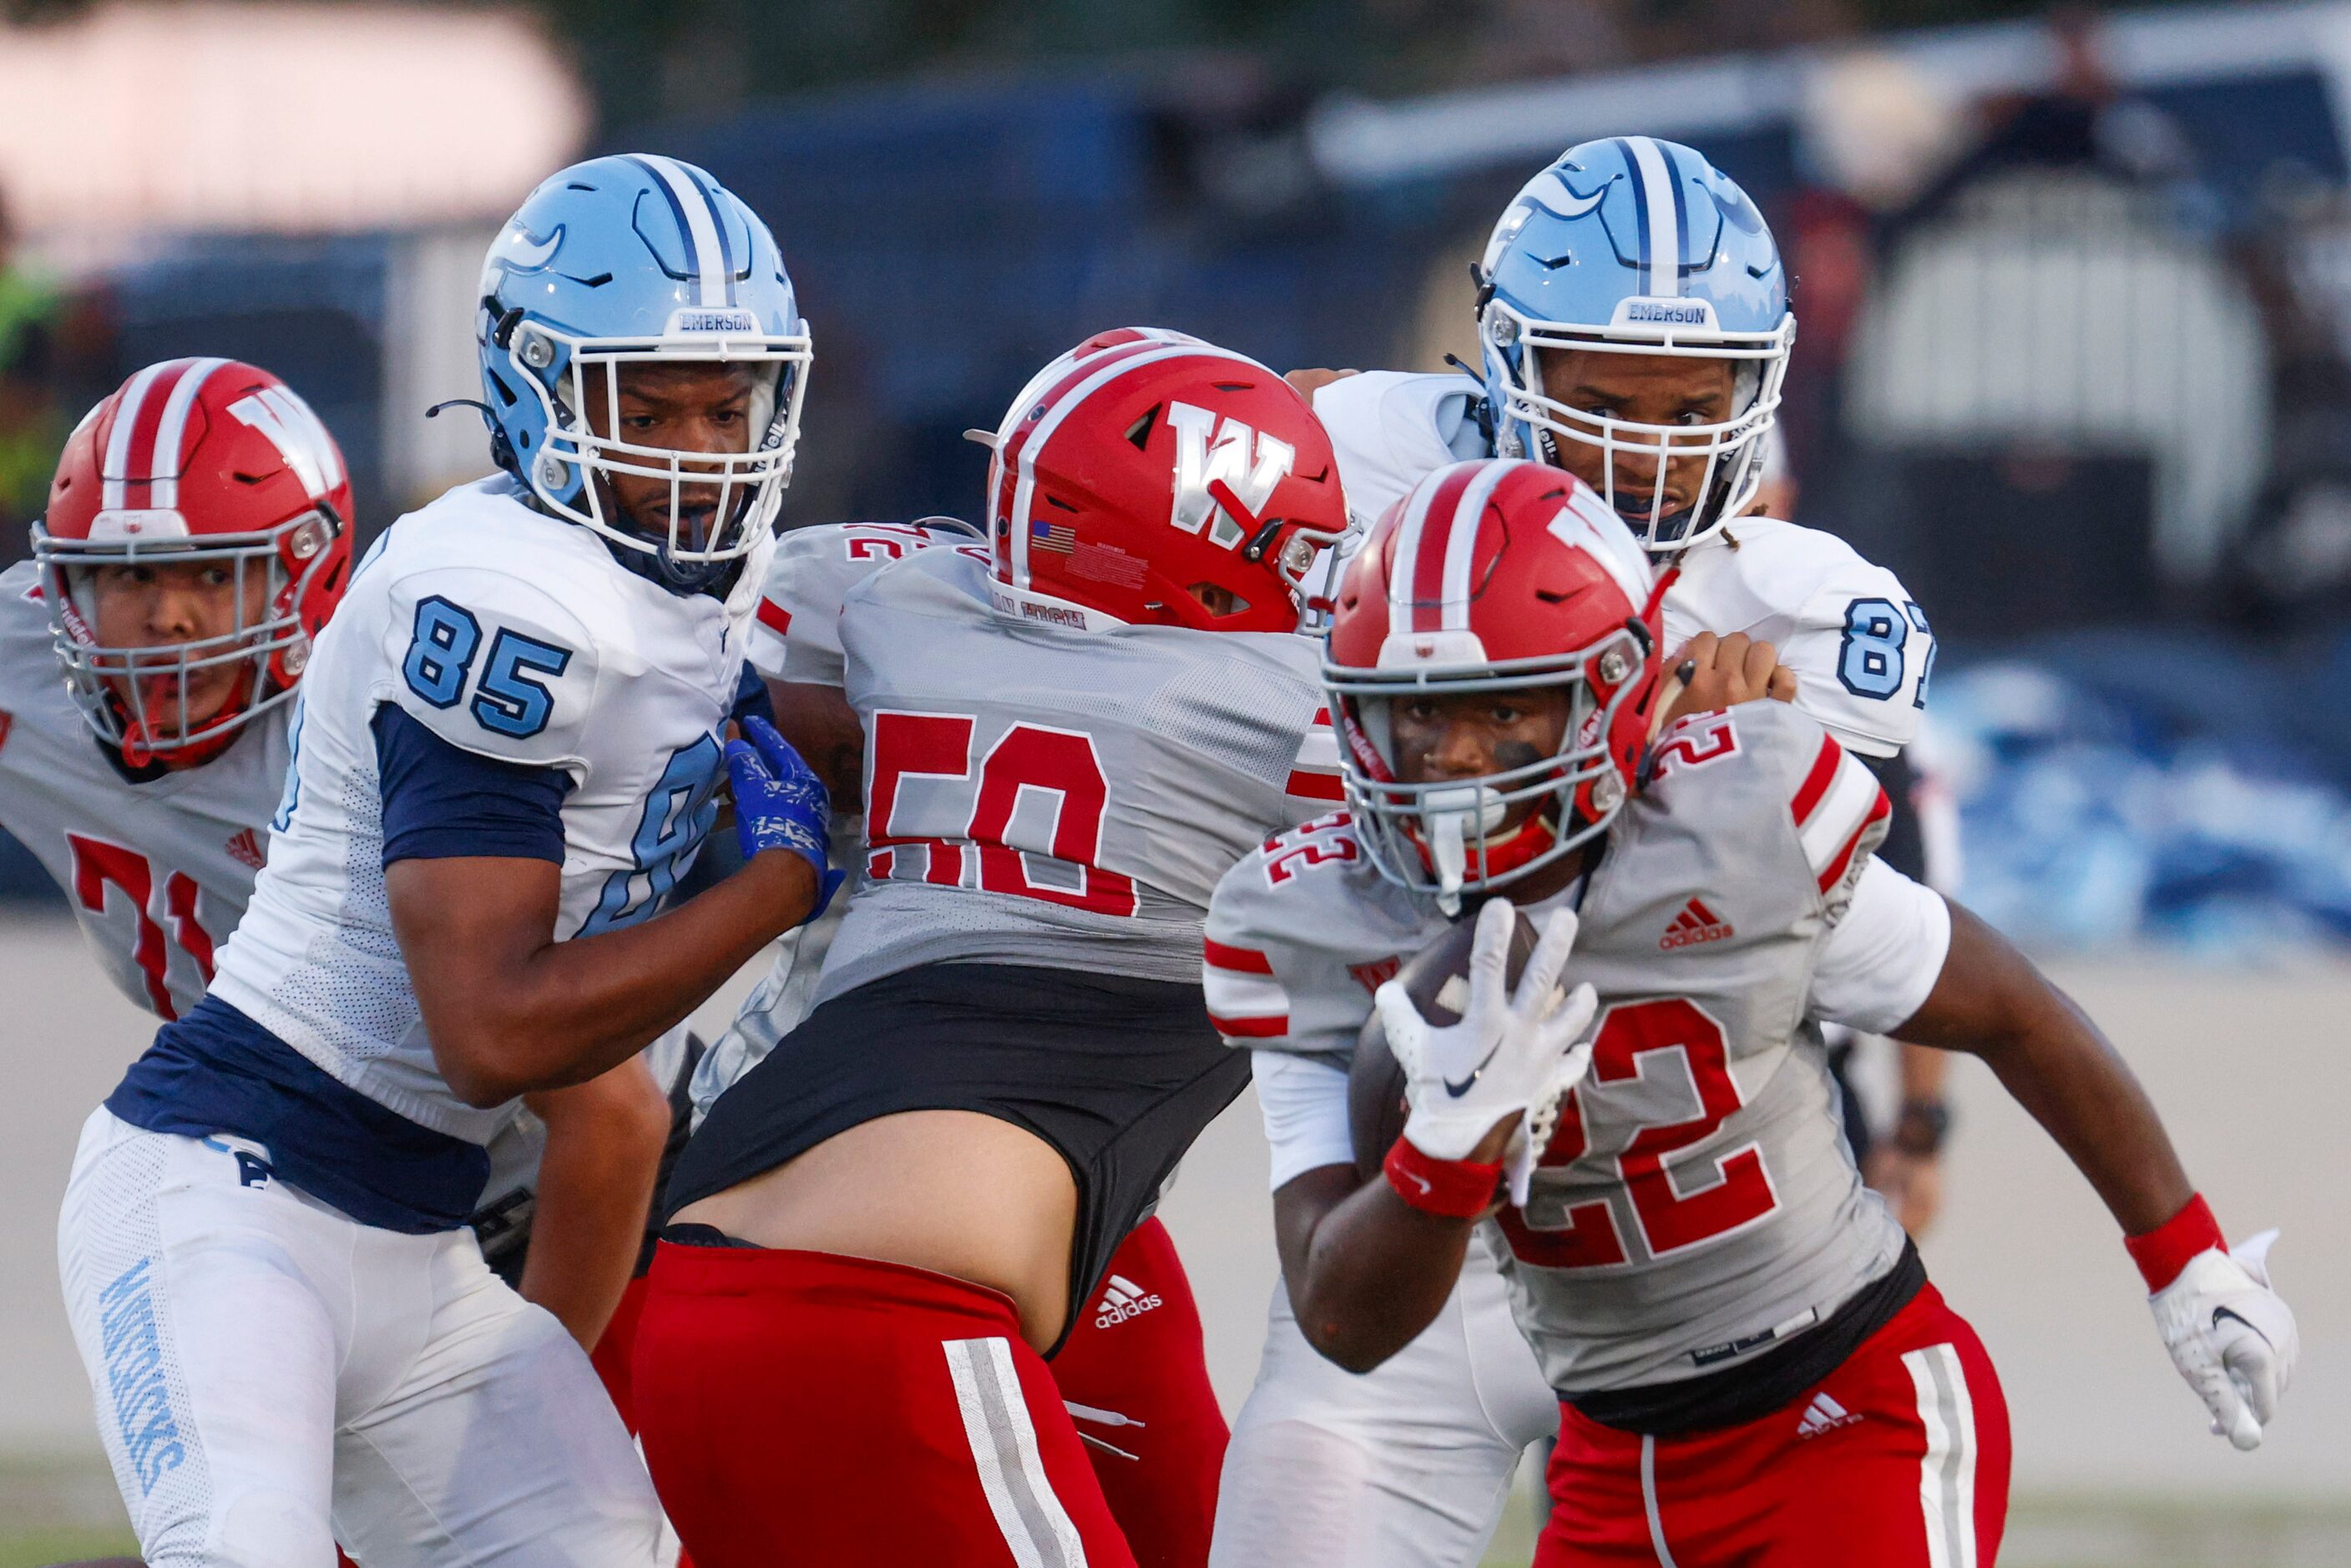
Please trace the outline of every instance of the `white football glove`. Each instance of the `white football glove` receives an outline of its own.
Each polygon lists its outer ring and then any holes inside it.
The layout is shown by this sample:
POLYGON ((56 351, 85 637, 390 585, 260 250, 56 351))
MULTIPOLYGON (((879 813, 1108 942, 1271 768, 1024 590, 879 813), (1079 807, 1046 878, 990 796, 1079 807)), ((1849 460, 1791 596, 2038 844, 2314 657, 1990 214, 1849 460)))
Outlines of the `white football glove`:
POLYGON ((2169 1286, 2149 1297, 2157 1326, 2181 1375, 2210 1411, 2212 1433, 2225 1435, 2241 1452, 2257 1448, 2288 1384, 2298 1350, 2298 1332, 2292 1312, 2271 1286, 2265 1257, 2279 1233, 2272 1228, 2229 1250, 2210 1248, 2191 1259, 2169 1286))
POLYGON ((1423 1019, 1401 984, 1393 978, 1380 986, 1374 998, 1390 1047, 1405 1071, 1409 1113, 1403 1134, 1424 1155, 1454 1162, 1468 1158, 1497 1124, 1515 1113, 1521 1117, 1504 1155, 1512 1200, 1523 1206, 1535 1163, 1547 1141, 1559 1101, 1581 1080, 1589 1066, 1591 1045, 1585 1036, 1596 1009, 1596 995, 1588 984, 1562 996, 1558 982, 1577 935, 1577 916, 1565 907, 1550 915, 1512 996, 1506 988, 1507 962, 1517 914, 1507 898, 1489 899, 1478 914, 1469 967, 1468 1004, 1457 1024, 1437 1028, 1423 1019))

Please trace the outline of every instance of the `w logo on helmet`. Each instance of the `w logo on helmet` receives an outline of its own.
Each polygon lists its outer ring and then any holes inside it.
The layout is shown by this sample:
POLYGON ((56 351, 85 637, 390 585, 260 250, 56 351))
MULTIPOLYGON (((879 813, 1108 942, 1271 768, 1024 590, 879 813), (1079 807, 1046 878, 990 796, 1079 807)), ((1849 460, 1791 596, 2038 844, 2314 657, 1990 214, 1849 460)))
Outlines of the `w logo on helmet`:
POLYGON ((312 410, 287 388, 271 384, 232 403, 227 411, 239 422, 260 432, 275 446, 312 500, 323 499, 343 478, 340 455, 312 410))
POLYGON ((1176 436, 1176 465, 1172 525, 1185 533, 1199 534, 1206 527, 1208 541, 1226 549, 1238 549, 1255 527, 1274 489, 1291 471, 1295 456, 1294 447, 1227 416, 1219 426, 1214 412, 1179 402, 1170 402, 1165 415, 1176 436), (1228 508, 1236 506, 1244 516, 1238 520, 1228 508))

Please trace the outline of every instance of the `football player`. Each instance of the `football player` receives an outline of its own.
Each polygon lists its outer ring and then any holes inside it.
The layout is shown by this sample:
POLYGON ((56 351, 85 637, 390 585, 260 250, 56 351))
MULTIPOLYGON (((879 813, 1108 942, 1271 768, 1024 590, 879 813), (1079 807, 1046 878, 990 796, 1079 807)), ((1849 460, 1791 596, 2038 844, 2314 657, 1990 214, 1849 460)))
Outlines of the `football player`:
MULTIPOLYGON (((187 359, 148 366, 96 407, 69 439, 33 539, 35 558, 0 575, 0 822, 39 857, 68 897, 101 966, 132 1002, 169 1022, 189 1010, 210 980, 214 952, 244 915, 284 785, 290 705, 313 640, 340 598, 349 574, 352 504, 340 448, 309 407, 269 371, 224 359, 187 359)), ((528 1299, 552 1311, 585 1346, 598 1345, 636 1257, 653 1173, 670 1128, 666 1101, 643 1066, 632 1065, 581 1086, 539 1095, 491 1147, 493 1176, 473 1222, 488 1255, 528 1299)))
POLYGON ((2054 1137, 2107 1204, 2149 1286, 2158 1329, 2180 1370, 2238 1448, 2257 1446, 2294 1360, 2294 1320, 2265 1279, 2266 1236, 2231 1254, 2135 1079, 2091 1023, 1981 922, 1874 858, 1890 807, 1872 772, 1800 710, 1767 701, 1696 714, 1658 730, 1658 590, 1616 512, 1573 477, 1529 461, 1478 460, 1438 469, 1383 519, 1342 584, 1324 670, 1350 809, 1273 840, 1219 883, 1207 929, 1210 1006, 1231 1040, 1312 1072, 1280 1096, 1277 1232, 1297 1321, 1315 1350, 1354 1373, 1372 1369, 1421 1336, 1453 1298, 1475 1227, 1501 1260, 1515 1316, 1562 1403, 1541 1564, 1789 1561, 1881 1565, 1991 1562, 2009 1485, 2005 1404, 1978 1337, 1936 1292, 1901 1228, 1862 1185, 1842 1131, 1818 1030, 1826 1020, 1979 1055, 2054 1137), (1404 1073, 1409 1115, 1376 1180, 1359 1179, 1343 1069, 1374 1009, 1404 1073), (1425 1015, 1391 973, 1479 903, 1471 960, 1425 1015), (1514 989, 1504 977, 1517 904, 1541 930, 1514 989))
MULTIPOLYGON (((1782 265, 1769 228, 1743 191, 1689 147, 1634 136, 1579 144, 1529 182, 1499 221, 1478 270, 1483 375, 1297 372, 1331 434, 1353 507, 1375 517, 1428 473, 1458 460, 1499 455, 1539 459, 1582 479, 1660 560, 1678 567, 1663 601, 1664 647, 1705 673, 1719 656, 1718 635, 1769 642, 1796 683, 1795 702, 1905 800, 1909 781, 1902 750, 1914 739, 1935 649, 1925 614, 1896 579, 1831 535, 1754 515, 1794 329, 1782 265)), ((1498 1518, 1520 1453, 1556 1427, 1553 1396, 1508 1318, 1501 1283, 1479 1241, 1457 1298, 1425 1341, 1366 1377, 1345 1376, 1311 1354, 1292 1321, 1287 1293, 1275 1291, 1258 1385, 1236 1419, 1220 1504, 1217 1568, 1274 1561, 1340 1568, 1394 1559, 1474 1564, 1498 1518), (1309 1521, 1331 1516, 1354 1521, 1351 1535, 1316 1530, 1309 1521)), ((1917 844, 1906 811, 1895 823, 1901 848, 1917 844)), ((1280 1103, 1281 1083, 1259 1083, 1268 1109, 1280 1103)), ((1259 1057, 1260 1074, 1290 1071, 1280 1060, 1259 1057)), ((1916 854, 1896 853, 1901 870, 1924 871, 1916 854)))
POLYGON ((1215 878, 1255 841, 1317 809, 1296 775, 1321 707, 1312 644, 1296 636, 1298 580, 1347 520, 1327 442, 1301 397, 1253 361, 1175 334, 1123 330, 1089 340, 1031 380, 994 436, 987 544, 914 550, 849 590, 835 631, 864 753, 866 877, 827 954, 813 1012, 715 1103, 674 1173, 636 1377, 647 1456, 673 1520, 701 1568, 772 1563, 780 1547, 828 1563, 863 1557, 881 1520, 899 1557, 930 1563, 1134 1563, 1043 1357, 1064 1343, 1190 1140, 1237 1092, 1186 956, 1215 878))
POLYGON ((204 998, 169 1024, 86 1126, 59 1223, 65 1294, 125 1500, 149 1563, 327 1563, 339 1537, 366 1563, 643 1564, 653 1561, 660 1520, 649 1480, 580 1345, 490 1272, 465 1224, 518 1096, 587 1082, 629 1061, 820 899, 824 791, 756 719, 753 742, 724 743, 796 428, 810 343, 774 243, 759 219, 697 169, 651 156, 599 158, 552 175, 507 225, 486 258, 476 329, 497 476, 460 487, 387 530, 309 652, 267 861, 204 998), (712 823, 723 755, 747 863, 690 904, 662 908, 712 823))
MULTIPOLYGON (((1079 1428, 1113 1517, 1145 1568, 1198 1568, 1206 1562, 1228 1428, 1208 1378, 1201 1322, 1189 1281, 1165 1227, 1155 1216, 1140 1224, 1113 1251, 1096 1292, 1050 1363, 1056 1386, 1079 1428)), ((752 662, 768 679, 778 728, 824 779, 834 801, 834 865, 852 875, 862 858, 863 734, 843 695, 841 609, 851 589, 884 565, 917 549, 980 543, 980 532, 957 519, 930 517, 911 524, 852 524, 798 528, 779 538, 752 645, 752 662)), ((785 936, 768 972, 695 1072, 693 1092, 697 1116, 807 1016, 831 936, 854 901, 845 889, 820 920, 785 936)), ((1293 793, 1338 801, 1340 789, 1327 727, 1316 727, 1290 783, 1293 793)), ((1129 329, 1099 335, 1090 342, 1186 341, 1176 334, 1129 329)))

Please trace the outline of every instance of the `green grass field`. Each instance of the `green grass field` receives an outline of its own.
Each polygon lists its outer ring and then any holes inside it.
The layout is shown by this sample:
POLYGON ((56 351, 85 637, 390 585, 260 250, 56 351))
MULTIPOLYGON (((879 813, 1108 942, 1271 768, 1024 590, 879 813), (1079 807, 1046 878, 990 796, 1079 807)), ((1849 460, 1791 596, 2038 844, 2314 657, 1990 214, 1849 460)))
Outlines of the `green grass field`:
MULTIPOLYGON (((2178 1499, 2036 1494, 2021 1497, 2014 1506, 2000 1562, 2003 1568, 2339 1568, 2351 1563, 2351 1504, 2283 1500, 2266 1505, 2204 1504, 2178 1499)), ((0 1568, 43 1568, 60 1561, 130 1553, 135 1550, 104 1467, 78 1462, 0 1459, 0 1568)), ((1531 1552, 1535 1515, 1529 1498, 1515 1498, 1484 1568, 1524 1568, 1531 1552)))
POLYGON ((0 1458, 0 1568, 39 1568, 56 1562, 135 1552, 136 1544, 126 1527, 112 1481, 102 1463, 0 1458))

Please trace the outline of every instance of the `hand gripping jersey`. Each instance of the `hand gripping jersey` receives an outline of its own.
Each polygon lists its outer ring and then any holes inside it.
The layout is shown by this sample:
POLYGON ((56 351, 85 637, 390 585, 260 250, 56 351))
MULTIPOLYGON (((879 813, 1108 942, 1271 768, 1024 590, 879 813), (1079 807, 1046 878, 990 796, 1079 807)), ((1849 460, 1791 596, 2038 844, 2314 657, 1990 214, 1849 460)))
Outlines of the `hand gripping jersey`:
MULTIPOLYGON (((987 555, 976 533, 954 519, 935 518, 910 525, 871 523, 807 527, 788 531, 778 539, 749 647, 750 664, 766 680, 839 687, 844 675, 838 624, 847 591, 884 564, 931 546, 960 544, 987 555)), ((810 1009, 827 953, 851 904, 862 868, 862 800, 833 800, 831 864, 848 878, 822 915, 779 938, 768 973, 745 1000, 725 1035, 705 1053, 695 1072, 690 1092, 697 1126, 719 1094, 759 1063, 810 1009)))
POLYGON ((616 928, 650 916, 690 864, 715 817, 723 727, 735 698, 769 545, 756 551, 729 599, 673 593, 621 567, 594 535, 527 507, 506 478, 492 478, 458 488, 394 524, 361 565, 307 674, 295 721, 296 756, 251 910, 220 956, 214 992, 342 1084, 423 1127, 476 1144, 487 1141, 514 1109, 467 1107, 440 1079, 392 927, 383 883, 381 806, 371 725, 379 706, 392 705, 452 746, 496 759, 559 769, 571 782, 561 806, 564 853, 557 939, 616 928))
POLYGON ((48 617, 35 564, 26 560, 0 574, 0 824, 25 844, 65 892, 94 954, 118 988, 141 1008, 168 1021, 185 1014, 212 981, 216 949, 241 920, 266 850, 269 815, 281 793, 288 758, 287 710, 281 706, 257 716, 218 757, 194 768, 124 770, 99 743, 67 691, 54 654, 48 617))
MULTIPOLYGON (((1740 632, 1772 642, 1799 683, 1798 703, 1844 744, 1869 757, 1887 757, 1912 743, 1927 697, 1935 646, 1926 614, 1892 573, 1867 561, 1835 536, 1765 517, 1749 516, 1679 554, 1680 574, 1664 600, 1667 653, 1699 632, 1740 632)), ((1331 382, 1317 392, 1313 406, 1332 436, 1351 507, 1374 517, 1426 475, 1451 462, 1492 455, 1477 416, 1480 393, 1477 382, 1458 375, 1373 371, 1331 382)))
MULTIPOLYGON (((1799 712, 1768 701, 1685 719, 1658 742, 1654 779, 1617 817, 1598 865, 1577 891, 1582 925, 1568 979, 1594 983, 1604 1004, 1592 1073, 1566 1103, 1526 1207, 1490 1222, 1518 1318, 1553 1386, 1572 1396, 1687 1379, 1732 1364, 1821 1322, 1896 1262, 1904 1233, 1859 1179, 1844 1143, 1815 1021, 1827 1016, 1882 1030, 1907 1019, 1932 986, 1944 942, 1906 936, 1895 952, 1864 955, 1868 974, 1822 994, 1834 946, 1870 946, 1879 933, 1861 929, 1830 942, 1885 827, 1886 800, 1865 767, 1799 712)), ((1224 878, 1210 911, 1206 969, 1210 1011, 1233 1044, 1348 1061, 1379 982, 1444 928, 1444 916, 1374 872, 1341 812, 1272 839, 1224 878)), ((1880 866, 1867 873, 1895 897, 1855 907, 1855 923, 1898 924, 1902 896, 1934 897, 1880 866)))
POLYGON ((891 564, 849 591, 839 622, 845 691, 866 732, 866 876, 827 956, 819 1000, 918 965, 961 961, 1064 967, 1189 985, 1196 980, 1198 925, 1219 875, 1266 834, 1323 808, 1326 774, 1309 774, 1322 706, 1315 644, 1290 633, 1213 633, 1170 626, 1059 624, 997 602, 987 563, 959 549, 929 549, 891 564))

